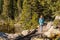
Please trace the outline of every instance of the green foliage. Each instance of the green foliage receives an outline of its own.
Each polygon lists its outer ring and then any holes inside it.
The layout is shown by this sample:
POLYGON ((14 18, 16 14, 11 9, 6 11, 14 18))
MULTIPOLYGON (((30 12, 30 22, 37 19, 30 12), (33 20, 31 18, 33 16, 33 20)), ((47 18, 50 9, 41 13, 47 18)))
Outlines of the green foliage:
POLYGON ((31 21, 32 25, 31 24, 31 29, 35 29, 37 27, 38 23, 38 7, 37 3, 38 1, 37 0, 33 0, 31 3, 32 7, 31 5, 32 8, 31 11, 32 12, 32 16, 30 17, 32 17, 31 21))
POLYGON ((14 27, 12 23, 4 22, 6 23, 1 24, 3 23, 0 23, 0 32, 12 33, 14 33, 15 32, 14 27))
POLYGON ((28 29, 29 29, 30 25, 31 25, 30 21, 31 17, 30 19, 31 13, 31 5, 30 5, 28 0, 24 0, 23 4, 23 8, 22 13, 20 19, 20 23, 24 28, 25 30, 25 28, 28 29))
POLYGON ((45 15, 46 18, 48 16, 48 17, 52 17, 53 18, 53 15, 55 18, 56 14, 60 15, 57 13, 57 11, 60 11, 60 7, 59 6, 60 6, 60 0, 55 0, 53 1, 53 0, 38 0, 41 6, 44 7, 42 8, 43 10, 42 12, 45 15), (55 15, 55 16, 54 15, 55 15))
MULTIPOLYGON (((5 0, 0 0, 0 10, 1 12, 0 19, 5 21, 6 23, 4 26, 1 24, 4 28, 5 25, 7 27, 8 26, 12 28, 8 30, 12 30, 13 27, 14 29, 14 23, 16 23, 21 24, 20 28, 25 29, 29 29, 29 30, 37 27, 38 23, 38 19, 41 14, 43 14, 46 20, 49 19, 49 20, 53 20, 55 16, 58 16, 56 15, 60 16, 60 0, 5 0), (4 2, 2 3, 1 1, 2 1, 4 2)), ((54 25, 56 26, 58 24, 59 20, 54 20, 54 25)))
POLYGON ((55 19, 54 22, 54 26, 57 26, 60 21, 59 19, 55 19))
POLYGON ((37 13, 33 13, 32 20, 31 18, 32 24, 32 26, 30 27, 34 28, 32 29, 37 28, 38 22, 38 14, 37 13))
POLYGON ((60 16, 60 12, 58 11, 54 13, 55 15, 53 16, 60 16))
POLYGON ((37 10, 36 12, 37 8, 37 4, 36 0, 31 1, 33 0, 31 0, 27 1, 29 0, 25 0, 23 3, 23 8, 20 20, 22 20, 20 22, 23 26, 24 29, 32 29, 37 27, 38 23, 38 20, 37 22, 38 19, 37 20, 38 17, 37 10))

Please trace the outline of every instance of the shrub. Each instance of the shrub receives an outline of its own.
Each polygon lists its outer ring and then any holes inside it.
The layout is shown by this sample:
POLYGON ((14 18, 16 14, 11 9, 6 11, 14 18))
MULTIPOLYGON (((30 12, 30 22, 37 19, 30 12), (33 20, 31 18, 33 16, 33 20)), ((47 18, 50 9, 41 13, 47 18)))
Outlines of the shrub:
POLYGON ((10 23, 6 22, 5 23, 1 24, 3 23, 0 23, 0 32, 12 33, 14 33, 14 27, 13 23, 8 22, 10 23))
POLYGON ((54 22, 54 26, 57 26, 60 21, 59 19, 55 19, 54 22))

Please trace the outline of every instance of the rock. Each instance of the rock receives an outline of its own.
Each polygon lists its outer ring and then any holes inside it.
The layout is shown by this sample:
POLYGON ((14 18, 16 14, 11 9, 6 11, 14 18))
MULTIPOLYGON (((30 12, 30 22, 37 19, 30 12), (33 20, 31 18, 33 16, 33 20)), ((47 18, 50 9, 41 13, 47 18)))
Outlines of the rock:
POLYGON ((0 40, 7 40, 4 38, 0 37, 0 40))
POLYGON ((45 40, 42 38, 33 38, 30 40, 45 40))
POLYGON ((56 16, 55 19, 60 19, 60 16, 56 16))
POLYGON ((3 32, 0 32, 0 39, 3 40, 3 39, 6 40, 9 38, 7 37, 8 35, 3 32))
POLYGON ((32 29, 28 31, 30 32, 30 33, 34 31, 34 29, 32 29))
POLYGON ((51 37, 51 34, 50 36, 52 29, 53 31, 53 27, 51 27, 48 31, 44 32, 44 35, 48 36, 46 37, 51 37))
POLYGON ((18 34, 6 34, 8 35, 8 39, 14 39, 18 36, 20 35, 18 34))
POLYGON ((23 30, 22 32, 22 36, 23 34, 24 36, 28 34, 29 31, 27 30, 23 30))
POLYGON ((0 32, 0 37, 2 37, 7 38, 7 34, 3 33, 5 32, 0 32))
MULTIPOLYGON (((56 26, 53 26, 53 22, 49 22, 48 21, 47 26, 43 27, 43 34, 48 37, 53 37, 57 34, 60 34, 60 33, 59 29, 55 29, 54 27, 56 26)), ((41 28, 38 28, 38 33, 40 29, 41 28)))
POLYGON ((53 22, 48 22, 46 27, 47 27, 48 30, 53 24, 53 22))
POLYGON ((46 26, 43 26, 43 31, 45 32, 49 30, 53 24, 53 22, 48 22, 46 26))
POLYGON ((59 34, 60 32, 58 29, 54 29, 54 26, 50 26, 52 27, 46 32, 44 32, 44 35, 48 36, 46 37, 51 37, 57 34, 59 34), (52 35, 52 36, 51 36, 51 35, 52 35))

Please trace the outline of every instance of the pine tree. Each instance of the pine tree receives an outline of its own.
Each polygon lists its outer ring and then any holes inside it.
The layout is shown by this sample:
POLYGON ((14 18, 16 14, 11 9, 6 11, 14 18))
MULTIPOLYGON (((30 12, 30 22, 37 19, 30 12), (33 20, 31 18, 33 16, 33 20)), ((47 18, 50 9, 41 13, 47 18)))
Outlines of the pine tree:
POLYGON ((17 1, 19 0, 13 0, 13 6, 14 12, 13 10, 14 14, 14 20, 18 17, 19 13, 18 12, 17 1))
POLYGON ((20 9, 22 9, 21 4, 22 6, 21 0, 17 0, 17 6, 19 15, 20 14, 22 10, 20 9))
POLYGON ((24 0, 23 2, 23 6, 22 13, 20 19, 20 23, 24 29, 30 29, 31 25, 30 18, 31 20, 31 7, 30 0, 24 0))
POLYGON ((8 0, 4 0, 3 11, 2 15, 8 15, 9 9, 9 5, 10 1, 8 0))
POLYGON ((3 11, 1 15, 1 19, 2 18, 5 20, 5 18, 8 22, 9 17, 8 19, 8 15, 10 11, 9 10, 10 0, 3 0, 3 11), (2 16, 3 16, 4 17, 2 17, 2 16))
POLYGON ((52 16, 56 17, 54 16, 59 15, 58 11, 60 11, 60 0, 38 0, 38 1, 40 5, 40 10, 43 10, 39 12, 43 13, 45 16, 51 16, 52 18, 52 16))
POLYGON ((31 8, 32 6, 31 10, 32 14, 32 19, 31 20, 32 24, 31 28, 36 28, 38 24, 38 9, 37 0, 32 0, 31 3, 31 8))
POLYGON ((15 15, 15 21, 18 22, 20 21, 20 16, 22 15, 20 15, 22 12, 22 5, 23 1, 22 3, 23 0, 19 0, 15 1, 15 8, 16 8, 15 12, 16 10, 15 15))
POLYGON ((8 15, 11 20, 14 20, 15 8, 15 0, 10 0, 9 10, 9 14, 8 15))

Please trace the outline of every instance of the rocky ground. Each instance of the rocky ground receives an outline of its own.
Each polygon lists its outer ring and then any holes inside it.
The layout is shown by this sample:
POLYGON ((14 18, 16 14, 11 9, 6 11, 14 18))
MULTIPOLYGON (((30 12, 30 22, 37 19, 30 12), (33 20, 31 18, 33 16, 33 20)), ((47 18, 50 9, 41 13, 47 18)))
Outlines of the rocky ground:
POLYGON ((39 26, 37 26, 38 28, 37 29, 29 30, 24 30, 20 33, 11 34, 0 32, 0 40, 46 40, 44 39, 49 40, 50 40, 55 37, 56 37, 56 35, 60 37, 59 34, 60 36, 60 32, 59 28, 54 28, 54 26, 52 24, 54 23, 50 22, 45 26, 44 25, 42 37, 41 34, 39 31, 39 29, 40 31, 39 26))

